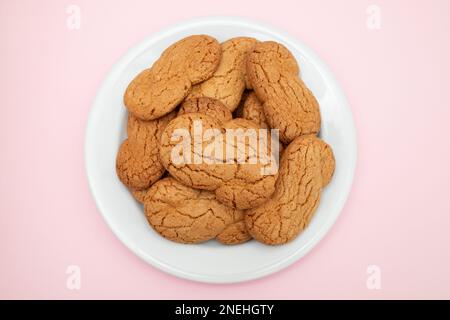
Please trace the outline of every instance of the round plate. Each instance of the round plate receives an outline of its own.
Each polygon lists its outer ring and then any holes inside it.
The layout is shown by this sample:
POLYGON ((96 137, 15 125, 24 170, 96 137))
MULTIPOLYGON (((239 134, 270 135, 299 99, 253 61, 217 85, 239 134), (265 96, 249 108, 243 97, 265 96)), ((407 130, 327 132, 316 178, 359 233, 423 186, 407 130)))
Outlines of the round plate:
POLYGON ((244 19, 232 17, 212 17, 188 21, 169 28, 150 37, 132 49, 114 66, 104 82, 93 104, 87 127, 85 146, 85 161, 90 188, 99 209, 108 225, 121 241, 134 253, 152 265, 166 272, 180 277, 198 281, 214 283, 228 283, 244 281, 262 277, 280 270, 298 260, 320 241, 338 217, 350 190, 356 163, 356 139, 354 123, 346 98, 331 73, 319 57, 305 45, 287 34, 272 27, 244 19), (332 146, 336 160, 336 169, 333 179, 323 192, 320 204, 309 226, 293 241, 283 246, 267 246, 254 241, 235 246, 225 246, 213 241, 196 245, 185 245, 172 242, 161 237, 148 225, 141 206, 132 196, 116 175, 115 166, 116 154, 120 144, 125 139, 127 111, 123 104, 123 94, 129 82, 142 70, 149 67, 169 45, 182 38, 194 34, 207 34, 217 38, 220 42, 236 36, 248 36, 262 40, 273 40, 284 44, 290 49, 299 63, 302 77, 320 103, 322 119, 321 137, 332 146))

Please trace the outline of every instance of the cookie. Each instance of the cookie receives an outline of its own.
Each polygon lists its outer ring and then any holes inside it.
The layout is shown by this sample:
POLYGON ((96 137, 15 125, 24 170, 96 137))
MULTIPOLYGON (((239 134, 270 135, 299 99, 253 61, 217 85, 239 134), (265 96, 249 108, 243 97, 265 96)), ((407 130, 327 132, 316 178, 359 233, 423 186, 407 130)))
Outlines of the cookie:
POLYGON ((252 52, 248 55, 247 62, 247 75, 252 87, 255 92, 257 97, 262 104, 267 122, 271 128, 276 128, 280 130, 280 140, 284 143, 288 143, 301 135, 316 134, 320 131, 320 118, 319 105, 313 94, 299 77, 299 69, 296 60, 286 47, 278 43, 271 41, 257 43, 252 52))
POLYGON ((233 223, 229 224, 222 232, 217 235, 215 239, 220 242, 224 244, 231 245, 240 244, 250 240, 251 237, 246 227, 243 211, 239 210, 235 210, 234 213, 233 223))
POLYGON ((259 127, 264 129, 268 129, 269 127, 266 120, 262 105, 256 96, 255 92, 250 92, 246 98, 243 104, 242 109, 239 116, 245 119, 255 122, 259 127))
POLYGON ((147 194, 148 190, 149 189, 144 189, 142 190, 130 190, 130 191, 135 199, 139 202, 143 204, 145 202, 145 198, 147 194))
POLYGON ((174 178, 186 185, 195 188, 214 191, 217 199, 228 206, 240 209, 245 209, 255 207, 267 200, 274 191, 275 183, 277 176, 277 161, 268 151, 260 155, 255 149, 259 144, 263 151, 267 149, 264 140, 260 142, 260 137, 256 135, 252 145, 248 138, 241 141, 233 136, 226 134, 238 129, 243 133, 259 132, 258 126, 252 122, 244 119, 235 119, 223 124, 208 115, 197 113, 189 113, 177 117, 168 124, 161 137, 160 158, 163 165, 174 178), (202 142, 201 137, 208 130, 215 133, 210 138, 202 142), (200 143, 196 147, 192 140, 200 139, 200 143), (176 136, 179 132, 183 132, 183 136, 176 136), (201 135, 198 134, 197 130, 201 130, 201 135), (175 162, 174 158, 179 158, 175 162), (182 146, 186 146, 187 150, 182 146))
POLYGON ((132 115, 129 116, 127 127, 128 137, 121 145, 118 152, 116 160, 116 171, 119 178, 127 187, 136 191, 146 189, 161 177, 165 170, 159 159, 159 153, 158 149, 159 139, 163 130, 170 120, 175 117, 175 113, 173 112, 165 116, 156 120, 148 121, 144 121, 137 118, 132 115))
POLYGON ((223 123, 227 122, 232 120, 232 114, 229 110, 223 103, 216 99, 207 97, 198 97, 194 98, 188 99, 183 102, 178 112, 178 116, 187 113, 200 113, 208 115, 223 123))
POLYGON ((230 208, 217 201, 213 193, 209 191, 193 189, 178 182, 174 179, 169 177, 160 180, 153 185, 149 190, 145 200, 144 206, 145 214, 150 225, 153 229, 164 237, 172 241, 180 243, 201 243, 212 239, 226 231, 226 235, 224 234, 219 238, 222 243, 236 244, 249 239, 248 233, 244 235, 245 231, 238 228, 232 230, 229 226, 233 225, 238 221, 242 221, 242 213, 237 213, 235 209, 230 208))
MULTIPOLYGON (((257 98, 253 91, 246 91, 248 92, 245 98, 245 100, 241 101, 241 104, 236 111, 236 117, 246 119, 253 122, 257 124, 260 128, 269 130, 270 128, 266 121, 265 116, 262 105, 257 98)), ((284 149, 284 145, 279 142, 279 137, 274 138, 278 141, 278 146, 279 154, 281 155, 284 149)), ((272 141, 270 139, 269 144, 269 148, 271 148, 272 141)))
POLYGON ((278 179, 276 185, 276 190, 270 199, 259 207, 247 210, 244 215, 247 228, 252 237, 263 243, 271 245, 284 244, 294 239, 309 223, 319 203, 321 191, 330 181, 334 171, 335 162, 331 147, 314 135, 300 136, 290 143, 282 155, 278 179))
POLYGON ((197 84, 210 78, 217 69, 221 60, 221 48, 217 40, 209 36, 203 35, 194 35, 185 38, 175 43, 166 49, 152 67, 143 71, 134 78, 127 88, 124 97, 124 104, 134 116, 143 120, 151 120, 156 119, 172 111, 189 93, 193 85, 197 84))
POLYGON ((234 38, 222 43, 222 58, 219 67, 211 78, 193 87, 189 97, 205 96, 214 98, 219 100, 228 107, 230 111, 235 110, 239 103, 243 92, 246 86, 246 68, 245 64, 247 55, 253 48, 257 42, 256 39, 245 37, 234 38))
MULTIPOLYGON (((252 86, 247 73, 246 68, 245 69, 244 77, 245 85, 246 90, 252 90, 252 86)), ((246 64, 246 61, 245 62, 246 64)))

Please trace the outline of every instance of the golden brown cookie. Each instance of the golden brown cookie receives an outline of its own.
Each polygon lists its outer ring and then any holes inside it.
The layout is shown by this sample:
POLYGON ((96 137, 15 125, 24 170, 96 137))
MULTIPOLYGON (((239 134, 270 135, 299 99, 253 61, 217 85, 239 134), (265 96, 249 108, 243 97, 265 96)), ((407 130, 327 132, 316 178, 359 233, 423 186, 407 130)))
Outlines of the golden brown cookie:
POLYGON ((147 188, 161 177, 165 170, 159 159, 159 153, 158 149, 159 139, 163 130, 170 120, 175 117, 175 113, 173 112, 165 116, 156 120, 146 121, 141 120, 131 115, 129 115, 127 129, 128 137, 121 145, 118 152, 116 160, 116 171, 119 178, 128 188, 135 190, 142 190, 147 188))
POLYGON ((245 222, 244 217, 245 217, 243 211, 239 210, 235 210, 234 215, 233 222, 226 227, 223 231, 216 236, 216 240, 224 244, 231 245, 240 244, 250 240, 252 238, 248 232, 245 222))
POLYGON ((257 240, 266 244, 273 245, 283 244, 292 240, 307 226, 319 203, 322 188, 328 184, 333 174, 335 165, 334 157, 331 148, 323 141, 313 135, 308 135, 297 138, 289 144, 282 155, 278 179, 276 185, 276 190, 270 199, 259 207, 247 210, 245 220, 249 233, 257 240))
MULTIPOLYGON (((245 67, 245 72, 244 76, 245 86, 246 90, 252 90, 252 86, 247 73, 246 69, 245 67)), ((247 59, 248 55, 246 56, 246 61, 247 59)), ((246 62, 245 60, 245 65, 247 62, 247 61, 246 62)))
MULTIPOLYGON (((243 118, 253 122, 257 124, 260 128, 269 130, 270 128, 266 121, 265 116, 262 105, 258 99, 253 91, 247 91, 246 97, 241 103, 234 115, 239 118, 243 118)), ((278 148, 280 156, 284 149, 283 144, 279 143, 278 148)), ((272 144, 271 140, 269 142, 269 148, 272 144)))
POLYGON ((255 92, 250 92, 247 97, 243 105, 241 117, 248 120, 255 122, 259 127, 264 129, 268 129, 269 127, 266 120, 262 105, 256 96, 255 92))
MULTIPOLYGON (((164 237, 170 240, 181 243, 200 243, 214 238, 229 228, 228 226, 235 224, 239 214, 242 222, 242 213, 236 213, 237 210, 227 207, 216 200, 214 194, 209 191, 193 189, 182 184, 170 177, 157 181, 149 190, 144 203, 144 208, 147 219, 152 228, 164 237)), ((227 236, 223 235, 220 239, 223 243, 227 243, 231 244, 241 242, 249 238, 248 233, 244 236, 244 231, 240 230, 227 230, 227 236)))
POLYGON ((228 107, 230 111, 235 110, 239 103, 243 92, 246 86, 246 68, 245 64, 247 55, 253 48, 257 42, 256 39, 245 37, 234 38, 222 43, 222 58, 219 67, 211 78, 193 87, 190 97, 206 96, 218 99, 228 107))
POLYGON ((198 113, 189 113, 177 117, 168 124, 161 137, 160 156, 161 162, 174 178, 188 186, 199 189, 215 191, 217 200, 233 208, 244 209, 255 207, 267 200, 274 191, 275 182, 277 177, 277 162, 269 152, 260 154, 255 150, 260 143, 263 150, 267 148, 259 136, 255 136, 253 140, 249 139, 238 139, 230 133, 232 128, 236 134, 238 128, 242 134, 259 132, 258 126, 252 122, 244 119, 234 119, 224 124, 207 115, 198 113), (210 139, 205 139, 202 144, 201 136, 208 131, 214 132, 210 139), (188 150, 183 147, 186 138, 188 150), (201 142, 194 147, 193 140, 201 142), (182 131, 183 135, 175 136, 182 131), (173 158, 178 158, 177 162, 173 158))
POLYGON ((207 97, 196 97, 185 100, 182 104, 178 112, 178 116, 187 113, 200 113, 208 115, 223 123, 230 121, 232 118, 232 114, 229 110, 223 103, 216 99, 207 97))
POLYGON ((130 190, 130 191, 135 199, 139 202, 143 204, 145 202, 145 198, 147 194, 148 190, 149 189, 144 189, 142 190, 130 190))
POLYGON ((221 58, 221 50, 220 45, 217 40, 209 36, 203 35, 193 35, 180 40, 166 49, 152 67, 143 71, 135 77, 126 90, 124 97, 124 102, 129 111, 138 118, 145 120, 152 120, 160 117, 170 112, 187 96, 190 91, 192 86, 205 80, 211 77, 218 68, 221 58))
POLYGON ((297 137, 308 134, 318 134, 320 127, 320 118, 319 105, 313 94, 299 77, 299 70, 296 60, 286 47, 278 43, 272 41, 262 42, 257 44, 247 58, 247 75, 254 91, 258 99, 262 102, 266 119, 271 128, 276 128, 280 130, 280 140, 284 143, 288 143, 297 137))

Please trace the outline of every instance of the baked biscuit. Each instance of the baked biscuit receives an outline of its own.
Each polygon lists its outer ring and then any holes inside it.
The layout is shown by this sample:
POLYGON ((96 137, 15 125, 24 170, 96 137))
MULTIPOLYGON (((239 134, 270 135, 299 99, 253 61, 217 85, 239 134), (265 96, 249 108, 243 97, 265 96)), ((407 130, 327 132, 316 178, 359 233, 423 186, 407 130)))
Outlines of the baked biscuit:
POLYGON ((169 177, 160 180, 153 185, 149 190, 145 199, 144 208, 147 219, 152 228, 164 237, 172 241, 183 243, 198 243, 210 240, 226 231, 219 239, 222 243, 231 244, 241 243, 249 239, 248 233, 242 229, 232 230, 228 227, 235 224, 237 220, 242 221, 242 213, 236 213, 237 210, 227 207, 216 200, 213 192, 202 190, 197 190, 186 186, 169 177))
POLYGON ((239 210, 235 210, 234 213, 233 223, 229 224, 223 231, 216 236, 216 240, 224 244, 231 245, 243 243, 251 239, 251 237, 247 230, 246 225, 244 219, 244 215, 243 211, 239 210))
POLYGON ((265 129, 269 129, 269 125, 267 123, 262 105, 256 96, 255 92, 250 92, 246 98, 243 104, 242 109, 240 116, 245 119, 255 122, 261 128, 265 129))
POLYGON ((246 67, 245 63, 247 54, 251 51, 257 42, 255 39, 246 37, 239 37, 228 40, 222 43, 222 58, 219 67, 211 78, 195 86, 189 96, 190 97, 206 96, 220 100, 231 111, 235 110, 239 103, 243 92, 246 86, 246 67))
POLYGON ((165 116, 156 120, 146 121, 141 120, 130 114, 127 127, 128 137, 121 145, 118 152, 116 160, 116 171, 119 178, 128 188, 135 190, 142 190, 147 188, 160 178, 163 174, 165 170, 159 159, 158 150, 159 139, 163 130, 170 120, 175 117, 175 113, 173 112, 165 116))
POLYGON ((312 93, 306 86, 299 76, 299 69, 296 60, 286 47, 278 43, 271 41, 258 43, 248 56, 247 63, 247 75, 254 91, 257 97, 263 106, 265 116, 269 126, 280 130, 280 140, 284 143, 288 143, 301 135, 316 134, 320 131, 320 117, 319 106, 317 101, 312 93))
POLYGON ((270 199, 259 207, 247 210, 245 220, 248 230, 252 237, 261 242, 271 245, 283 244, 292 240, 308 225, 319 203, 321 191, 330 181, 334 171, 335 163, 334 157, 331 149, 325 142, 313 135, 300 136, 290 143, 282 155, 278 179, 274 193, 270 199))
POLYGON ((221 50, 220 45, 217 40, 209 36, 203 35, 194 35, 185 38, 175 43, 165 50, 159 59, 154 63, 152 67, 143 71, 135 77, 126 90, 124 97, 124 102, 129 111, 138 118, 145 120, 151 120, 156 119, 170 112, 187 96, 190 91, 192 86, 206 80, 211 77, 218 68, 221 58, 221 50))
POLYGON ((130 190, 130 191, 135 199, 139 202, 143 204, 145 202, 145 198, 147 194, 148 190, 149 189, 144 189, 142 190, 130 190))
POLYGON ((258 126, 252 122, 244 119, 234 119, 224 124, 207 115, 198 113, 189 113, 177 117, 168 124, 161 137, 160 156, 161 161, 164 166, 174 178, 188 186, 199 189, 215 191, 217 200, 233 208, 244 209, 255 207, 267 200, 273 192, 277 175, 277 159, 268 151, 260 154, 254 149, 259 146, 264 149, 268 149, 259 136, 255 136, 252 144, 250 139, 237 139, 233 136, 228 136, 226 130, 232 129, 237 133, 239 129, 243 135, 247 133, 259 132, 258 126), (210 139, 202 140, 196 149, 191 140, 202 139, 202 134, 208 130, 215 133, 210 139), (182 148, 185 138, 190 140, 186 145, 189 150, 182 148), (178 132, 183 132, 186 136, 177 136, 178 132), (175 162, 173 158, 179 158, 180 161, 175 162), (196 129, 196 123, 202 127, 196 129), (220 143, 216 149, 216 142, 220 143), (197 131, 201 129, 200 136, 197 131))
POLYGON ((212 117, 222 123, 232 120, 232 114, 229 110, 223 103, 216 99, 207 97, 197 97, 185 100, 180 107, 178 112, 178 116, 187 113, 200 113, 208 115, 212 117))

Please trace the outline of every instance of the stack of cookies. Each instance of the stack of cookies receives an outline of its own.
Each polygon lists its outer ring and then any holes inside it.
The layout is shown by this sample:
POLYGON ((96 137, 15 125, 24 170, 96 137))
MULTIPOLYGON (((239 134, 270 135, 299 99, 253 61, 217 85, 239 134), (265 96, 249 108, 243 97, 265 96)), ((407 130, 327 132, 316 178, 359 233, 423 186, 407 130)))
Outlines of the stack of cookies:
POLYGON ((181 243, 198 243, 214 239, 224 244, 238 244, 253 239, 269 245, 285 244, 295 238, 307 226, 319 203, 321 191, 331 180, 335 165, 333 153, 329 145, 317 137, 320 127, 320 112, 318 102, 299 76, 299 65, 289 50, 281 44, 271 41, 263 42, 247 37, 234 38, 221 43, 208 35, 193 35, 180 40, 167 48, 153 65, 136 76, 126 89, 124 103, 128 110, 127 138, 121 145, 116 158, 117 176, 138 201, 144 203, 144 212, 151 227, 166 239, 181 243), (266 132, 276 132, 277 140, 267 136, 266 132), (243 133, 243 140, 228 133, 243 133), (264 154, 256 151, 267 150, 264 154))

